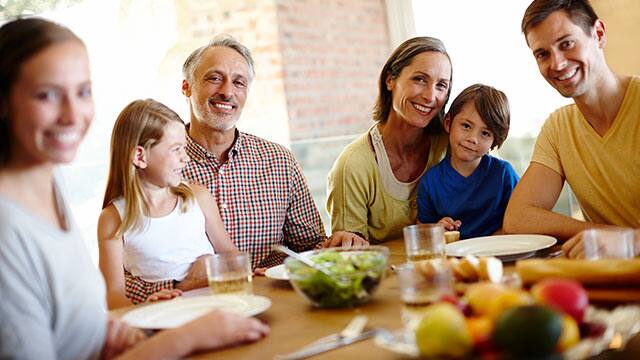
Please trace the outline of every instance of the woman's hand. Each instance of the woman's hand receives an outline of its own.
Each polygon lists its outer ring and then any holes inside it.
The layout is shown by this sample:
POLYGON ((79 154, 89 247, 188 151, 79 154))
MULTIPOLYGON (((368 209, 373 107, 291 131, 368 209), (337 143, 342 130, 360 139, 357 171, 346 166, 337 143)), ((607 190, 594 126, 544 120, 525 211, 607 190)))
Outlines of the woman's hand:
POLYGON ((247 342, 257 341, 269 333, 269 326, 254 318, 245 318, 238 315, 218 311, 214 311, 194 320, 175 330, 179 332, 184 339, 190 344, 188 353, 201 350, 212 350, 247 342))
POLYGON ((447 231, 458 231, 461 225, 461 221, 459 220, 454 220, 450 217, 445 217, 438 221, 438 224, 442 225, 447 231))
POLYGON ((163 289, 148 296, 147 300, 145 301, 149 302, 153 302, 161 300, 169 300, 182 295, 182 291, 178 289, 163 289))
MULTIPOLYGON (((183 358, 195 352, 215 350, 243 343, 256 341, 269 334, 269 327, 255 318, 245 318, 235 314, 231 314, 218 311, 212 311, 178 328, 161 331, 122 355, 122 359, 164 359, 183 358)), ((109 359, 121 352, 127 346, 105 346, 103 353, 103 359, 109 359)), ((119 340, 115 343, 128 345, 135 342, 119 340)), ((139 341, 138 337, 133 339, 139 341)))
POLYGON ((110 317, 107 324, 107 333, 104 346, 102 352, 102 359, 110 359, 114 358, 128 349, 134 346, 141 341, 146 339, 146 335, 139 329, 130 327, 125 323, 118 319, 110 317))
POLYGON ((346 231, 337 231, 326 240, 323 242, 322 247, 324 248, 341 246, 346 248, 351 247, 360 247, 369 245, 369 242, 358 235, 354 233, 346 231))

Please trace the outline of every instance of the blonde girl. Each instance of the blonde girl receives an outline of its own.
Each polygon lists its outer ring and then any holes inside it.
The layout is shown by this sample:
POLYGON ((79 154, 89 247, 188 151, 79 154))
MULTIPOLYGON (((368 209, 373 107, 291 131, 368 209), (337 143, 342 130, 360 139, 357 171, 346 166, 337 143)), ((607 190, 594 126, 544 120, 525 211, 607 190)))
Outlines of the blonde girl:
POLYGON ((203 256, 217 252, 233 252, 237 251, 225 230, 214 198, 207 190, 199 186, 182 182, 180 173, 190 159, 185 151, 186 139, 185 125, 176 113, 164 105, 151 99, 133 101, 123 109, 115 123, 112 135, 109 176, 98 226, 98 234, 100 254, 100 268, 106 280, 108 306, 113 308, 143 301, 176 296, 181 293, 172 289, 185 290, 206 285, 206 277, 202 269, 203 256), (124 285, 128 276, 133 276, 155 285, 142 289, 124 285))

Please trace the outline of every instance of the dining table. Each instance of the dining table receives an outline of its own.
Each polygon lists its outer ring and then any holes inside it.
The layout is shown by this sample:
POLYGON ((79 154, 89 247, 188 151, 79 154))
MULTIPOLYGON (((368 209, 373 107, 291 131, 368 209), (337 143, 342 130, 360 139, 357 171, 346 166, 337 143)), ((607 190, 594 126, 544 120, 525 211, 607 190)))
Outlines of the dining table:
MULTIPOLYGON (((371 301, 354 307, 325 309, 313 307, 309 301, 295 291, 288 281, 259 276, 253 276, 253 294, 270 298, 271 306, 256 317, 270 326, 269 335, 256 342, 203 353, 194 354, 189 358, 200 359, 272 359, 279 355, 297 351, 312 342, 333 333, 339 332, 357 315, 366 315, 368 319, 367 328, 381 327, 393 331, 402 327, 401 312, 402 304, 400 300, 399 286, 397 277, 390 269, 380 284, 371 301)), ((314 357, 320 359, 354 359, 361 357, 376 359, 399 359, 403 357, 399 354, 377 346, 373 338, 364 340, 323 353, 314 357)), ((380 244, 389 248, 389 265, 397 265, 407 262, 403 240, 399 239, 380 244)), ((556 245, 535 255, 541 257, 557 256, 560 246, 556 245)), ((111 313, 120 317, 137 306, 115 310, 111 313)), ((505 263, 505 273, 514 273, 513 263, 505 263)))

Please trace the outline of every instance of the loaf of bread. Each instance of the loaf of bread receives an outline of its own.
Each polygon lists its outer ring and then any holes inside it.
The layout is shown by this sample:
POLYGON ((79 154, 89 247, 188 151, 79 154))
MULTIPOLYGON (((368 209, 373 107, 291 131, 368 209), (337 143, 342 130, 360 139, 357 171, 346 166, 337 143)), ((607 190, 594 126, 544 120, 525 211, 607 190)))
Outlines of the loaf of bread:
POLYGON ((527 259, 516 262, 516 270, 525 285, 529 285, 546 278, 560 277, 574 279, 586 286, 600 286, 611 287, 616 286, 633 287, 640 286, 640 259, 623 260, 615 259, 589 260, 561 259, 527 259))

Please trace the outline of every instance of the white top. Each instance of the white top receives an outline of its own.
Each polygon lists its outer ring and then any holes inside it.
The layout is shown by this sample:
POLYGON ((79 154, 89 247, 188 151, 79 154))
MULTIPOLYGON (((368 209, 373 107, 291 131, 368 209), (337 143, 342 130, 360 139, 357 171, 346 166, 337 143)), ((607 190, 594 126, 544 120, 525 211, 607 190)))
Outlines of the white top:
POLYGON ((71 218, 69 212, 56 188, 56 202, 64 219, 66 231, 44 221, 10 199, 0 196, 0 359, 88 359, 99 358, 105 337, 107 325, 106 298, 104 280, 90 258, 85 245, 71 218))
POLYGON ((426 166, 421 175, 411 182, 402 182, 397 179, 394 174, 384 146, 383 138, 378 129, 378 122, 371 128, 370 133, 371 139, 375 154, 380 177, 385 190, 393 197, 396 199, 405 201, 410 199, 411 195, 415 194, 415 190, 418 182, 427 169, 426 166))
MULTIPOLYGON (((171 213, 163 217, 143 217, 144 228, 140 231, 128 230, 124 235, 123 249, 124 253, 123 260, 125 269, 135 276, 140 277, 146 281, 153 282, 174 279, 180 281, 186 276, 188 270, 195 259, 202 255, 215 253, 206 233, 204 213, 194 199, 195 204, 189 204, 187 211, 182 213, 180 209, 181 199, 171 213)), ((125 206, 123 197, 112 201, 121 217, 123 218, 125 206)))

